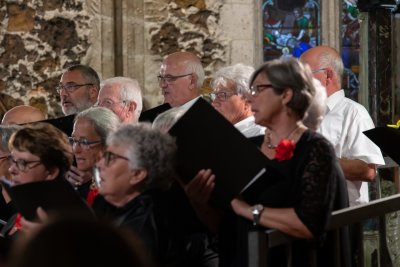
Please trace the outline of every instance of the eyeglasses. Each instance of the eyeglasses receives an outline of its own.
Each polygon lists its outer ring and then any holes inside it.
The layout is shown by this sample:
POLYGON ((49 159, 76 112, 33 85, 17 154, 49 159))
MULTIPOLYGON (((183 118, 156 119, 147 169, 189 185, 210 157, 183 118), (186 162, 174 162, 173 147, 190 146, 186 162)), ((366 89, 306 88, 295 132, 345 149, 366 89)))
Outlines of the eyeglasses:
POLYGON ((73 92, 79 88, 83 86, 91 86, 94 84, 90 83, 86 83, 88 84, 65 84, 67 85, 58 84, 60 85, 56 87, 57 92, 60 93, 63 89, 67 91, 68 93, 72 93, 73 92))
POLYGON ((318 69, 312 70, 312 73, 316 73, 319 72, 324 71, 327 69, 325 68, 322 68, 318 69))
POLYGON ((163 76, 159 75, 157 76, 159 83, 163 82, 167 82, 165 83, 170 84, 174 82, 178 79, 184 77, 192 75, 194 73, 190 73, 188 74, 180 75, 176 76, 170 75, 163 76))
POLYGON ((254 96, 269 88, 273 88, 273 85, 271 84, 258 84, 260 85, 251 86, 250 89, 250 93, 253 97, 254 96))
POLYGON ((95 144, 101 143, 103 141, 99 140, 95 141, 90 141, 85 138, 76 139, 73 137, 69 137, 69 142, 72 146, 76 144, 78 144, 82 147, 81 148, 88 150, 86 149, 90 149, 90 145, 95 144))
POLYGON ((7 158, 9 161, 10 165, 15 164, 19 171, 20 171, 24 172, 28 170, 36 167, 40 165, 41 163, 41 161, 39 160, 31 161, 27 161, 22 159, 14 160, 10 154, 7 158), (28 165, 34 163, 38 163, 30 166, 28 166, 28 165))
POLYGON ((210 93, 210 96, 213 102, 214 101, 217 99, 221 101, 225 101, 229 98, 234 95, 237 95, 237 93, 230 92, 226 92, 220 91, 222 92, 218 92, 210 93))
POLYGON ((119 155, 116 154, 110 151, 105 151, 103 155, 105 166, 107 167, 111 164, 109 163, 117 159, 123 159, 129 161, 129 158, 119 155))
POLYGON ((8 155, 4 155, 6 156, 1 156, 0 159, 0 161, 2 161, 8 158, 10 156, 8 155))
POLYGON ((116 102, 112 101, 114 100, 108 99, 106 99, 97 103, 97 106, 105 107, 109 109, 115 105, 115 104, 119 103, 126 104, 126 101, 125 100, 116 102))

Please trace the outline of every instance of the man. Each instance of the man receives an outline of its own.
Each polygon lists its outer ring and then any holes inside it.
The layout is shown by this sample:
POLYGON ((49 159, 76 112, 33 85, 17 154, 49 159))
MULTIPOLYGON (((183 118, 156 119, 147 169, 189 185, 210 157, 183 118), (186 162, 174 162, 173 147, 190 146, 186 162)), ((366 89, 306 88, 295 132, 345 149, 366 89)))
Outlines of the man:
POLYGON ((344 92, 341 88, 341 80, 344 68, 342 60, 339 54, 335 49, 325 46, 318 46, 307 51, 301 56, 300 60, 310 66, 315 76, 326 89, 328 98, 327 103, 328 108, 325 116, 318 131, 328 139, 333 144, 337 158, 338 157, 347 181, 350 206, 368 202, 368 186, 367 182, 373 181, 376 175, 376 165, 385 164, 380 149, 361 132, 374 128, 373 121, 365 108, 361 105, 344 96, 344 92))
POLYGON ((119 118, 122 123, 137 123, 142 109, 142 99, 141 90, 139 84, 136 80, 124 77, 114 77, 102 81, 101 86, 98 97, 98 105, 109 109, 115 113, 119 118))
POLYGON ((178 107, 189 108, 196 100, 200 96, 200 92, 204 79, 204 71, 200 59, 194 54, 187 52, 176 52, 165 57, 160 68, 160 73, 158 77, 161 90, 164 97, 164 103, 168 103, 173 107, 178 107))
POLYGON ((1 124, 3 125, 22 124, 39 121, 44 120, 45 120, 45 116, 42 111, 34 107, 25 105, 22 105, 14 107, 6 112, 3 117, 1 124))
POLYGON ((253 67, 248 66, 241 64, 238 64, 222 68, 216 73, 211 86, 213 88, 213 92, 211 95, 213 107, 219 112, 241 132, 247 137, 250 137, 264 134, 266 128, 255 124, 253 114, 250 103, 245 99, 245 94, 250 92, 248 85, 249 79, 254 71, 253 67))
POLYGON ((100 81, 98 75, 95 70, 88 66, 84 65, 75 65, 68 68, 64 73, 61 78, 57 91, 60 95, 61 100, 62 110, 65 115, 69 115, 78 113, 92 106, 96 103, 99 89, 100 81))

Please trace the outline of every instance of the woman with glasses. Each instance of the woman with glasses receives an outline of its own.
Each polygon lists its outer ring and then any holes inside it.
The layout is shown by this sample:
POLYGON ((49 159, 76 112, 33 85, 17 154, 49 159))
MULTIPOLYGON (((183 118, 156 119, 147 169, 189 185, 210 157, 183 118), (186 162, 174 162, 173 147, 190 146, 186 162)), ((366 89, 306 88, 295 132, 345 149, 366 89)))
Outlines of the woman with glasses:
POLYGON ((109 133, 115 130, 118 126, 120 122, 118 117, 110 110, 102 107, 93 107, 78 114, 75 119, 72 133, 69 139, 75 159, 76 166, 71 166, 71 169, 66 173, 66 178, 78 191, 81 196, 90 202, 93 200, 89 196, 89 191, 95 187, 93 176, 93 168, 98 160, 102 157, 105 147, 106 139, 109 133))
POLYGON ((163 191, 169 187, 175 175, 174 168, 174 162, 176 147, 173 138, 145 124, 137 124, 123 126, 109 136, 107 140, 107 149, 102 158, 97 164, 99 172, 99 192, 101 196, 97 197, 92 207, 100 218, 112 220, 117 226, 128 228, 136 232, 142 240, 148 253, 160 264, 172 264, 170 266, 179 266, 172 263, 177 260, 184 260, 186 255, 177 252, 176 247, 184 248, 184 244, 175 241, 182 237, 174 233, 174 228, 169 217, 164 215, 171 211, 160 209, 159 200, 163 191))
MULTIPOLYGON (((259 67, 253 74, 250 80, 251 90, 249 97, 256 123, 266 127, 265 135, 252 138, 265 156, 266 173, 252 185, 251 195, 245 193, 231 201, 231 211, 226 211, 224 219, 216 221, 220 236, 220 266, 247 266, 247 236, 249 231, 260 227, 273 228, 297 238, 291 245, 291 261, 294 266, 312 266, 312 261, 316 260, 318 266, 329 266, 334 262, 332 250, 324 255, 325 249, 323 242, 326 227, 335 199, 338 180, 345 181, 331 145, 325 138, 304 126, 302 120, 315 94, 315 87, 311 70, 305 65, 294 59, 288 60, 272 60, 259 67), (311 257, 313 251, 317 251, 316 258, 311 257)), ((212 190, 216 178, 210 170, 202 171, 192 180, 187 189, 191 196, 200 200, 199 194, 208 195, 212 190), (190 184, 196 184, 201 190, 195 188, 190 184)), ((268 256, 271 266, 287 266, 289 257, 286 253, 286 247, 279 247, 269 250, 268 256)))

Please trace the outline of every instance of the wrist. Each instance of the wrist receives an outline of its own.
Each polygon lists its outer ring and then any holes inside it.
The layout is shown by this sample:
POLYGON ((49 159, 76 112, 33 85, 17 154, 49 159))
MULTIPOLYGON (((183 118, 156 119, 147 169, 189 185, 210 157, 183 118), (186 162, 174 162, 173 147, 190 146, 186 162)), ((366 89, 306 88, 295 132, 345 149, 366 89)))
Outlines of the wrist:
POLYGON ((252 206, 251 211, 252 211, 253 221, 253 225, 257 226, 258 224, 259 226, 261 216, 263 211, 264 211, 264 207, 260 204, 255 204, 257 205, 252 206))

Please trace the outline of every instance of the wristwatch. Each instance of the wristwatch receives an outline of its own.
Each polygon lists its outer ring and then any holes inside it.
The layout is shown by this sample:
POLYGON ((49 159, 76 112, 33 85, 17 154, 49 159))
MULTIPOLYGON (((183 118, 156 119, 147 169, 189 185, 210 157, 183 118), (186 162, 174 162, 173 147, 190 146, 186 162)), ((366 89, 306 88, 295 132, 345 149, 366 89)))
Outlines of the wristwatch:
POLYGON ((261 204, 257 204, 253 206, 252 207, 253 223, 255 226, 258 225, 259 225, 260 218, 261 214, 264 209, 264 208, 261 204))

